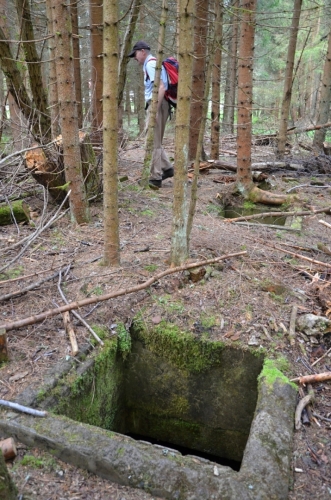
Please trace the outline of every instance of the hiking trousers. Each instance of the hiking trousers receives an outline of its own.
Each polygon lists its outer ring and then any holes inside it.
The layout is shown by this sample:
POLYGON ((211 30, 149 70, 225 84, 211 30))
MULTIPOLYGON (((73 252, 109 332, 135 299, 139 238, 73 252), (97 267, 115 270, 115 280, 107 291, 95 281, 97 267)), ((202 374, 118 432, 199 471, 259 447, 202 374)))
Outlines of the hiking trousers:
POLYGON ((152 158, 151 167, 151 173, 150 180, 162 180, 162 176, 163 172, 173 167, 169 160, 167 155, 162 146, 163 137, 167 120, 170 114, 169 111, 169 103, 164 97, 158 113, 158 119, 155 126, 154 135, 154 142, 152 158))

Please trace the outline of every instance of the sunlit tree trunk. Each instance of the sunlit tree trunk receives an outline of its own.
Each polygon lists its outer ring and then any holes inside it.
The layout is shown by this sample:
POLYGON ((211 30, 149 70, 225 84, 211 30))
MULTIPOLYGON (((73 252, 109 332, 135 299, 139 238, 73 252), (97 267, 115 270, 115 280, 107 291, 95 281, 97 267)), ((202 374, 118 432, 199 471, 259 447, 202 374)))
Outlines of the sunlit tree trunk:
POLYGON ((212 73, 212 98, 211 121, 211 159, 215 160, 219 160, 220 138, 220 92, 221 74, 222 52, 222 44, 223 28, 222 24, 223 20, 223 1, 215 0, 215 10, 221 9, 219 22, 215 26, 214 31, 215 43, 216 49, 215 47, 214 61, 212 73))
POLYGON ((175 171, 172 235, 171 258, 171 264, 174 266, 182 264, 188 258, 187 231, 187 167, 189 159, 188 152, 191 92, 193 40, 193 28, 192 24, 193 8, 193 0, 179 0, 179 57, 180 75, 178 86, 178 96, 176 118, 175 159, 176 166, 175 171))
POLYGON ((253 88, 253 64, 254 46, 255 26, 256 0, 240 0, 241 15, 239 45, 238 58, 238 94, 237 101, 238 109, 237 132, 237 171, 236 186, 239 192, 246 198, 252 201, 257 202, 276 204, 281 204, 286 200, 286 196, 279 195, 261 190, 254 186, 251 169, 252 118, 253 88))
POLYGON ((118 158, 117 154, 118 148, 118 69, 119 58, 118 37, 118 0, 109 0, 104 3, 103 12, 104 25, 103 30, 104 74, 108 74, 103 83, 103 109, 104 113, 103 130, 103 189, 104 211, 104 265, 108 265, 118 266, 120 262, 119 229, 118 208, 118 158))
POLYGON ((103 118, 103 107, 102 103, 103 83, 103 36, 102 32, 103 28, 103 0, 91 0, 90 5, 91 45, 91 82, 92 104, 92 126, 96 128, 100 128, 103 118))
POLYGON ((295 0, 294 4, 294 8, 289 42, 285 74, 284 86, 280 125, 278 134, 276 155, 279 157, 283 156, 285 152, 285 147, 287 135, 288 121, 292 93, 293 81, 293 74, 296 48, 299 26, 302 3, 302 0, 295 0))
MULTIPOLYGON (((331 89, 331 29, 328 36, 328 43, 327 52, 324 65, 322 80, 322 85, 319 104, 317 118, 317 124, 319 125, 327 123, 330 113, 331 89)), ((313 147, 319 152, 323 152, 323 143, 325 139, 326 131, 325 127, 315 131, 313 143, 313 147)))
POLYGON ((237 63, 238 35, 239 31, 238 12, 239 0, 233 0, 232 5, 231 28, 228 46, 225 87, 224 96, 224 104, 222 124, 222 129, 225 134, 234 134, 234 128, 235 104, 237 84, 237 63))
MULTIPOLYGON (((205 86, 206 70, 207 41, 208 19, 208 8, 209 0, 196 0, 195 3, 194 30, 194 56, 193 63, 192 86, 192 95, 190 117, 189 155, 189 159, 190 161, 195 159, 202 114, 204 90, 205 86)), ((202 147, 202 156, 205 160, 205 155, 202 147)))
POLYGON ((69 0, 53 0, 53 30, 56 40, 56 70, 58 86, 58 93, 61 131, 62 135, 63 151, 63 158, 66 182, 71 192, 69 199, 72 218, 79 224, 89 220, 89 215, 88 204, 83 179, 80 150, 77 114, 77 106, 75 92, 74 71, 72 55, 72 32, 69 0))

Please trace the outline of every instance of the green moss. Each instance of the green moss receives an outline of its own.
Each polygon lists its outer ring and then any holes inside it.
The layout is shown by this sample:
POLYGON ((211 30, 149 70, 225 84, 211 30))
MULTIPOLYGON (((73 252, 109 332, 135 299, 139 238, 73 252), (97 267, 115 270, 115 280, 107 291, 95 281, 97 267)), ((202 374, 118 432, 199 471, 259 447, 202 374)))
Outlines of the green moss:
POLYGON ((30 455, 26 454, 22 459, 19 464, 20 465, 32 467, 38 469, 45 468, 52 469, 56 468, 56 463, 54 459, 52 458, 38 458, 32 455, 30 455))
POLYGON ((55 409, 55 413, 65 415, 75 420, 108 429, 113 429, 115 416, 118 409, 118 394, 120 393, 121 379, 121 361, 118 357, 118 349, 117 338, 105 340, 105 345, 93 353, 92 358, 94 357, 93 364, 88 370, 81 375, 77 376, 75 372, 69 373, 52 392, 52 395, 58 398, 58 403, 55 409), (70 394, 63 395, 62 390, 63 386, 70 387, 70 394))
POLYGON ((266 359, 264 363, 263 368, 258 378, 259 383, 263 378, 266 382, 269 388, 273 388, 272 387, 276 381, 280 382, 284 384, 288 384, 292 385, 296 390, 297 388, 296 384, 290 382, 290 381, 280 370, 277 366, 277 360, 266 359))
POLYGON ((204 340, 198 339, 188 332, 181 331, 178 326, 163 321, 158 325, 148 330, 145 325, 141 320, 137 319, 134 324, 134 330, 135 334, 146 346, 150 350, 154 353, 169 360, 172 363, 185 371, 198 372, 205 370, 220 363, 220 353, 224 348, 225 344, 222 342, 212 342, 206 339, 204 340))
POLYGON ((117 331, 118 349, 122 354, 124 360, 131 351, 131 338, 130 334, 123 323, 119 323, 117 326, 117 331))

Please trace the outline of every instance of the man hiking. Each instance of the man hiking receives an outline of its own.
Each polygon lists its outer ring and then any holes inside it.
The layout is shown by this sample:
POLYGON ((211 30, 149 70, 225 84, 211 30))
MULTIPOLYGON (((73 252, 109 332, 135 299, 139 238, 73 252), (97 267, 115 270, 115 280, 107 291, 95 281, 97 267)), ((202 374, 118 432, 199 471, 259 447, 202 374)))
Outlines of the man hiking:
MULTIPOLYGON (((150 170, 151 174, 149 181, 149 186, 154 189, 159 189, 162 185, 162 181, 174 175, 174 170, 162 146, 162 142, 164 134, 166 122, 170 114, 170 107, 169 102, 165 99, 165 94, 168 88, 168 79, 166 71, 163 65, 162 65, 158 95, 158 103, 155 128, 154 131, 154 142, 151 166, 150 170)), ((143 67, 144 75, 145 94, 146 110, 151 102, 155 73, 156 59, 152 55, 150 51, 150 47, 145 41, 138 41, 134 46, 128 57, 133 58, 143 67)))

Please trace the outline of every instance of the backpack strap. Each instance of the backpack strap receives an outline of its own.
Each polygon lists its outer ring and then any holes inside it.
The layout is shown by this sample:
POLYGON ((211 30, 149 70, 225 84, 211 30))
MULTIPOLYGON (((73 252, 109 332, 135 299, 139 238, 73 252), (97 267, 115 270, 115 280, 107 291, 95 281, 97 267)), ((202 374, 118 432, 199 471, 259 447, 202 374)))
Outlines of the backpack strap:
POLYGON ((147 76, 146 81, 150 80, 150 78, 147 71, 147 66, 148 62, 153 61, 151 60, 155 60, 156 62, 156 58, 154 57, 152 57, 147 61, 146 66, 145 72, 147 76))

